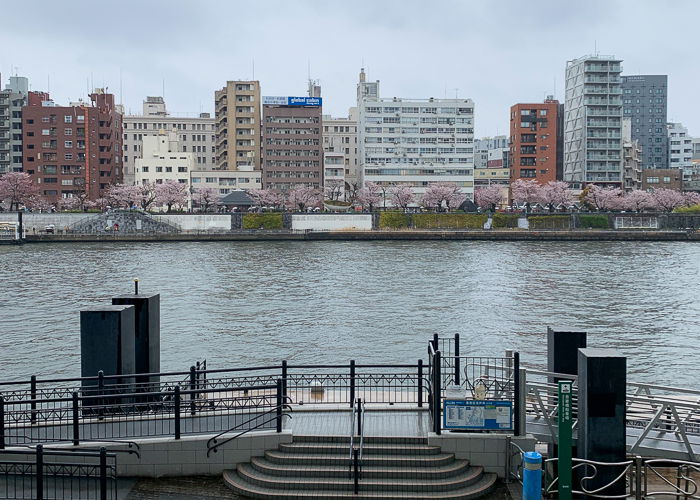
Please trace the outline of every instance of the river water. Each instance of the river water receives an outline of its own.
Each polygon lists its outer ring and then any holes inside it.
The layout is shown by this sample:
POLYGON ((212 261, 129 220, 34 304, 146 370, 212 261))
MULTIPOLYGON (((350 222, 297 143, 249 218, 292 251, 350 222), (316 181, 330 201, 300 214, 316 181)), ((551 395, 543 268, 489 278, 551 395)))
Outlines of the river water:
POLYGON ((445 335, 461 333, 463 355, 502 355, 505 349, 520 350, 524 363, 545 366, 547 326, 566 326, 589 331, 588 346, 616 348, 628 357, 629 380, 695 387, 700 373, 700 246, 686 243, 590 242, 260 242, 28 244, 21 247, 0 246, 0 379, 12 379, 51 375, 80 376, 79 310, 88 306, 110 303, 111 295, 132 292, 132 278, 140 277, 142 293, 161 293, 161 369, 186 370, 194 360, 207 358, 209 368, 257 365, 286 359, 296 363, 376 362, 413 362, 425 356, 428 338, 435 332, 445 335))

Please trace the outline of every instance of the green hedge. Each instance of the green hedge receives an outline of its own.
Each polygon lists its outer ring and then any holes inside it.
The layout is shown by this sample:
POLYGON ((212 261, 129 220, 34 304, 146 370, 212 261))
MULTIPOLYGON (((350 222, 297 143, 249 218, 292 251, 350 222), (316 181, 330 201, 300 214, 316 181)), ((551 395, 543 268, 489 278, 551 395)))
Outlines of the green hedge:
POLYGON ((415 228, 420 229, 444 228, 453 229, 483 229, 484 224, 488 218, 486 214, 442 213, 422 213, 413 215, 413 223, 415 228))
POLYGON ((609 229, 609 221, 608 216, 604 215, 579 215, 579 223, 581 228, 598 229, 609 229))
POLYGON ((517 228, 519 216, 514 214, 505 214, 497 212, 493 214, 492 221, 492 228, 517 228))
POLYGON ((403 212, 391 211, 385 211, 380 213, 379 222, 379 229, 394 229, 407 228, 409 224, 409 216, 403 212))
POLYGON ((570 229, 570 216, 566 215, 552 215, 548 216, 532 216, 528 218, 529 226, 530 229, 538 230, 543 229, 549 229, 566 230, 570 229))
POLYGON ((283 229, 283 213, 265 213, 261 214, 243 214, 243 229, 265 229, 269 230, 276 229, 283 229))
POLYGON ((673 212, 675 213, 690 214, 696 214, 700 213, 700 205, 692 205, 694 206, 676 208, 673 212))

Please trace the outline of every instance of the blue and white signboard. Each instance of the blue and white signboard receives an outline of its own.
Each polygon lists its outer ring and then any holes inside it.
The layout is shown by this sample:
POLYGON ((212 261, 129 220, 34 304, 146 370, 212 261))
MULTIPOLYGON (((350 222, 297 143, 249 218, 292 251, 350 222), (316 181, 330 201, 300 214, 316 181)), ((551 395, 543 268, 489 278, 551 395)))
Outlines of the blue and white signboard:
POLYGON ((299 106, 312 106, 317 107, 322 106, 322 98, 318 97, 304 97, 282 96, 263 96, 262 101, 263 106, 264 105, 299 106))
POLYGON ((512 401, 462 400, 451 400, 447 399, 444 401, 443 416, 443 428, 448 429, 479 430, 512 430, 512 401))

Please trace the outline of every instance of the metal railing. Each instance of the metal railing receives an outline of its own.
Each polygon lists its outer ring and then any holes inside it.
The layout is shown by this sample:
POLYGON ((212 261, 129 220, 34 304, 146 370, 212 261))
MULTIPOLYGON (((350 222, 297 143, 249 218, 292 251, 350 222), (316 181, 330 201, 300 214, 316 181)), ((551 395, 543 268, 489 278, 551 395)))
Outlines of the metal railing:
POLYGON ((353 405, 350 422, 349 471, 349 475, 350 479, 353 483, 353 491, 356 496, 359 492, 359 483, 362 473, 362 459, 364 443, 364 421, 365 403, 359 397, 353 405), (355 438, 356 434, 358 439, 357 446, 355 443, 355 438))
POLYGON ((8 499, 69 500, 88 499, 117 500, 117 472, 116 455, 101 448, 98 452, 78 451, 65 451, 47 450, 40 444, 33 449, 17 450, 4 450, 0 456, 0 497, 8 499))
POLYGON ((481 357, 460 355, 459 334, 453 338, 434 336, 428 346, 428 376, 425 382, 427 388, 432 431, 440 435, 443 427, 442 418, 442 403, 448 393, 459 398, 487 401, 510 401, 513 406, 513 421, 508 430, 512 429, 517 436, 521 431, 521 399, 520 368, 519 353, 509 351, 505 357, 481 357))

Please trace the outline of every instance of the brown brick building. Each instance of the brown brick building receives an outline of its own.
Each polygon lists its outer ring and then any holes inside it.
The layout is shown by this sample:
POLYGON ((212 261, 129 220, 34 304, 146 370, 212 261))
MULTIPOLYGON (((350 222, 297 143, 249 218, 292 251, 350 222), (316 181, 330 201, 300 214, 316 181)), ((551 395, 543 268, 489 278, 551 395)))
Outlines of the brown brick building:
POLYGON ((660 189, 658 188, 671 189, 681 191, 683 190, 683 169, 675 168, 677 169, 642 169, 642 189, 647 190, 660 189))
POLYGON ((122 182, 121 154, 122 146, 122 115, 115 110, 114 95, 98 90, 90 94, 91 104, 80 103, 69 106, 56 106, 46 92, 29 92, 27 105, 22 110, 23 128, 23 159, 24 171, 30 175, 39 188, 39 192, 52 202, 86 193, 89 199, 93 200, 103 196, 109 185, 122 182))
POLYGON ((535 180, 542 185, 562 178, 563 170, 563 109, 559 102, 553 99, 548 99, 541 103, 520 103, 512 106, 510 112, 510 159, 511 171, 510 178, 511 182, 520 179, 535 180))
POLYGON ((322 190, 323 182, 322 106, 321 98, 309 97, 263 97, 263 153, 262 182, 264 188, 282 191, 287 191, 297 185, 303 185, 322 190))

